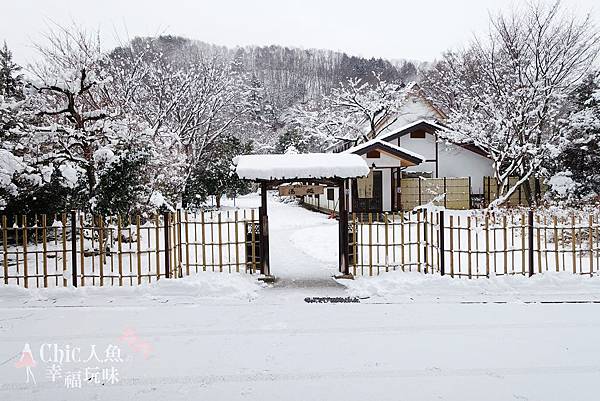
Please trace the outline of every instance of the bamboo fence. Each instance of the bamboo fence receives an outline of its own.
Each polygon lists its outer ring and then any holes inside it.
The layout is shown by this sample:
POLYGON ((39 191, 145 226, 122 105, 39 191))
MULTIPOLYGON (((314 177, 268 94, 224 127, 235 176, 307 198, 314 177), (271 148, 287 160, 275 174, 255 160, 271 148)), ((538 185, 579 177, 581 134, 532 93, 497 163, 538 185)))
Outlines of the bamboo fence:
POLYGON ((15 284, 28 288, 78 286, 130 286, 153 282, 162 278, 178 278, 202 271, 256 273, 259 269, 259 242, 260 234, 257 209, 243 209, 230 211, 198 212, 179 211, 160 215, 148 216, 109 217, 87 216, 73 212, 49 216, 1 216, 0 239, 0 284, 15 284))
POLYGON ((600 271, 600 212, 571 212, 540 210, 511 209, 493 212, 477 211, 459 212, 422 210, 414 212, 350 214, 349 240, 351 269, 354 275, 375 275, 392 270, 415 271, 426 273, 448 274, 454 277, 487 277, 505 275, 529 275, 554 272, 566 272, 583 275, 594 275, 600 271))

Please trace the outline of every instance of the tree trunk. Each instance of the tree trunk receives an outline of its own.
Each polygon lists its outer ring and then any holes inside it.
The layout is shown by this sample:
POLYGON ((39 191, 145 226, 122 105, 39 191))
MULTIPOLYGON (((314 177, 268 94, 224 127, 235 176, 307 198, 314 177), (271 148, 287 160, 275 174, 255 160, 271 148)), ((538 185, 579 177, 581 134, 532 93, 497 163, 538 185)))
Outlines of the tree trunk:
POLYGON ((221 207, 221 194, 216 194, 215 197, 216 205, 217 209, 220 209, 221 207))

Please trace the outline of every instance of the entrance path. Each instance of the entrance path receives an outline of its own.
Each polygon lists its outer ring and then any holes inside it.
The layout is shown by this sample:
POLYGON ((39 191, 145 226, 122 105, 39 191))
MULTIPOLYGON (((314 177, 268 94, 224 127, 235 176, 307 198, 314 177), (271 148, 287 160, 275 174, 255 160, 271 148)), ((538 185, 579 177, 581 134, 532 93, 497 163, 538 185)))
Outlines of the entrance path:
MULTIPOLYGON (((293 288, 304 289, 312 292, 322 290, 328 293, 308 294, 306 296, 319 295, 344 295, 343 287, 335 282, 332 277, 338 273, 338 220, 328 218, 326 214, 310 211, 293 203, 285 203, 277 201, 274 197, 268 196, 268 204, 271 272, 277 279, 273 289, 293 288)), ((258 207, 260 203, 260 196, 250 195, 236 200, 236 207, 258 207)), ((230 200, 227 205, 232 205, 230 200)))

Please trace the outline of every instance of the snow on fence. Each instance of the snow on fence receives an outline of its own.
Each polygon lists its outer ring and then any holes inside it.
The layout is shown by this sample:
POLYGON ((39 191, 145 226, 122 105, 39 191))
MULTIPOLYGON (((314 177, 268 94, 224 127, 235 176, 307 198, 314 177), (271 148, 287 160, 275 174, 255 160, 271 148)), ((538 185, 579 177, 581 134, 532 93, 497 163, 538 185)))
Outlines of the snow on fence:
POLYGON ((504 210, 496 212, 472 211, 435 211, 420 210, 413 212, 362 214, 351 214, 350 219, 349 245, 351 270, 354 275, 375 275, 392 270, 414 271, 443 274, 460 277, 489 277, 495 275, 526 275, 565 271, 575 274, 592 275, 600 271, 600 235, 599 212, 566 213, 558 211, 536 210, 504 210))
POLYGON ((254 209, 192 213, 181 211, 148 217, 136 216, 126 218, 90 216, 75 213, 47 216, 2 216, 0 234, 0 261, 2 265, 0 283, 15 284, 26 287, 53 287, 97 285, 136 285, 165 278, 177 278, 202 271, 255 273, 259 268, 259 236, 258 211, 254 209))

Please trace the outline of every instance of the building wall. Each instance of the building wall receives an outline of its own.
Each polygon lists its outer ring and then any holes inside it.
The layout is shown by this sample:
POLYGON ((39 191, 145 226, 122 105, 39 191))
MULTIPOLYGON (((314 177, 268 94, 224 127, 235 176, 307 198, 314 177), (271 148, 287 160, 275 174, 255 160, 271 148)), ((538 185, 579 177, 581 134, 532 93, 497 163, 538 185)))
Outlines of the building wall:
POLYGON ((459 146, 452 144, 447 144, 443 142, 439 144, 438 162, 439 168, 439 177, 471 177, 471 190, 473 194, 483 194, 484 177, 493 176, 494 172, 492 160, 459 146))
POLYGON ((454 144, 441 141, 437 144, 437 153, 438 157, 436 174, 436 136, 426 132, 425 138, 410 138, 410 133, 393 141, 397 145, 420 154, 426 158, 426 161, 417 166, 407 168, 406 171, 423 172, 431 172, 433 178, 454 177, 471 177, 472 189, 472 193, 477 194, 483 194, 483 177, 489 176, 493 176, 493 162, 489 159, 476 153, 454 144))

